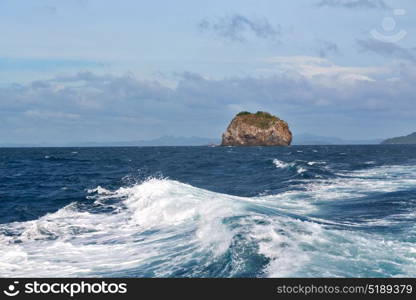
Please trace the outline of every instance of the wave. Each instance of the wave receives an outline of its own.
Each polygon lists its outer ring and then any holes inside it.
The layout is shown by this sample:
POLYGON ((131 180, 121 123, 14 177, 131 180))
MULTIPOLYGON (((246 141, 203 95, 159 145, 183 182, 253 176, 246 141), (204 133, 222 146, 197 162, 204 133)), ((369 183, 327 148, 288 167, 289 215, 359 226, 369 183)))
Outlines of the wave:
MULTIPOLYGON (((318 171, 319 174, 323 171, 327 171, 327 169, 319 167, 320 165, 324 165, 326 163, 322 162, 310 161, 306 161, 296 160, 292 162, 287 162, 277 159, 273 159, 272 161, 276 168, 283 170, 290 171, 296 171, 297 175, 301 175, 309 171, 310 171, 310 169, 316 165, 318 168, 313 169, 313 171, 318 171)), ((318 174, 313 174, 317 177, 322 177, 318 174)))
POLYGON ((298 166, 297 166, 295 162, 289 163, 287 163, 283 161, 276 159, 275 160, 274 158, 273 163, 276 167, 276 168, 283 169, 296 169, 296 172, 299 174, 301 174, 307 171, 304 167, 298 166))
POLYGON ((233 235, 223 224, 224 217, 232 216, 242 208, 236 197, 220 195, 171 180, 151 179, 132 187, 121 188, 113 192, 99 187, 88 192, 95 198, 94 206, 106 206, 111 203, 113 210, 109 213, 98 213, 83 211, 74 203, 34 221, 13 223, 0 226, 1 237, 0 256, 0 276, 92 276, 141 266, 145 272, 144 265, 156 263, 153 276, 162 276, 167 275, 184 261, 204 258, 202 254, 198 257, 197 253, 202 252, 214 257, 225 252, 233 235), (114 198, 121 201, 113 203, 114 198))
POLYGON ((298 276, 303 277, 342 276, 346 277, 369 276, 416 276, 416 248, 412 242, 382 235, 355 230, 354 226, 337 226, 346 224, 310 216, 320 208, 319 203, 349 199, 373 191, 390 191, 416 185, 415 168, 400 167, 379 168, 343 174, 341 178, 324 181, 305 182, 303 190, 295 190, 276 195, 248 198, 212 192, 173 180, 152 178, 134 185, 113 190, 98 187, 87 191, 88 197, 94 204, 73 203, 59 210, 32 221, 0 224, 0 277, 127 276, 162 277, 278 277, 298 276))
POLYGON ((273 159, 273 164, 278 168, 282 169, 286 168, 293 165, 290 164, 277 159, 273 159))

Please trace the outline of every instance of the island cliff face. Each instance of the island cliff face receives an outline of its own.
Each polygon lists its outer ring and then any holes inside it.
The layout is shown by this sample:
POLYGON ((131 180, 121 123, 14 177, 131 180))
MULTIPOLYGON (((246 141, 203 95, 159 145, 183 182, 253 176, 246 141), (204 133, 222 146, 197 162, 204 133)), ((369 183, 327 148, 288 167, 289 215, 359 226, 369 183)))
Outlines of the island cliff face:
POLYGON ((222 146, 287 146, 291 144, 292 138, 292 134, 287 123, 284 121, 266 112, 258 112, 253 114, 248 112, 241 112, 235 116, 222 136, 222 146))

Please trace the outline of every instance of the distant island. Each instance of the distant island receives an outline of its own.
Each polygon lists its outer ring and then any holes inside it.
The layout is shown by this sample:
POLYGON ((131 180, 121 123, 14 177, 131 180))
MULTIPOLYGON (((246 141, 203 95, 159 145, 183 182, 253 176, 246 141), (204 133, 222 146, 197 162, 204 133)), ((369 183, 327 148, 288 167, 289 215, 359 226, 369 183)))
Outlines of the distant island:
POLYGON ((387 139, 382 142, 382 144, 416 144, 416 132, 413 133, 409 135, 387 139))
MULTIPOLYGON (((190 137, 166 135, 160 137, 146 140, 116 141, 92 141, 59 143, 55 142, 23 143, 0 143, 0 147, 11 147, 15 148, 36 147, 122 147, 169 146, 213 146, 221 144, 221 138, 211 138, 194 136, 190 137)), ((330 136, 322 136, 306 133, 294 134, 291 145, 372 145, 383 143, 383 139, 353 140, 330 136)))
POLYGON ((294 136, 292 143, 294 145, 373 145, 380 144, 383 140, 382 138, 368 139, 344 139, 339 137, 329 136, 321 136, 313 134, 307 133, 299 133, 294 136))
POLYGON ((200 146, 219 145, 220 140, 215 138, 197 137, 193 136, 191 137, 175 136, 169 135, 165 135, 154 139, 144 140, 120 141, 102 141, 78 142, 56 143, 50 142, 28 143, 0 143, 0 147, 11 147, 15 148, 26 147, 139 147, 156 146, 154 147, 163 146, 200 146))
POLYGON ((224 146, 287 146, 291 144, 292 140, 292 134, 287 123, 275 116, 267 112, 259 111, 256 113, 252 113, 244 111, 237 114, 232 120, 223 135, 221 145, 224 146))

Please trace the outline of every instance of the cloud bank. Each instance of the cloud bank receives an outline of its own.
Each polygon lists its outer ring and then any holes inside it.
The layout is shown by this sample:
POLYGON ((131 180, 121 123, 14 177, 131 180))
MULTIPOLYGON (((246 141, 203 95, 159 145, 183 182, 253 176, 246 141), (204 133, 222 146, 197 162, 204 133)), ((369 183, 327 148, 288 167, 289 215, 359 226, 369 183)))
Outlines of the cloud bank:
POLYGON ((414 103, 416 73, 413 65, 398 65, 387 70, 380 68, 340 67, 323 58, 302 57, 269 58, 266 63, 268 68, 280 70, 267 76, 254 77, 206 78, 200 74, 182 73, 175 87, 167 87, 157 81, 140 80, 131 75, 118 76, 94 74, 87 72, 53 78, 24 85, 16 84, 0 88, 0 112, 3 125, 0 130, 0 139, 7 142, 36 142, 48 140, 61 141, 106 141, 110 135, 114 141, 152 138, 167 134, 182 136, 195 136, 218 137, 234 114, 242 110, 267 110, 280 116, 291 124, 295 131, 317 131, 321 134, 344 136, 343 132, 362 132, 363 137, 385 137, 404 121, 416 118, 414 103), (337 132, 331 132, 330 122, 337 122, 337 132))

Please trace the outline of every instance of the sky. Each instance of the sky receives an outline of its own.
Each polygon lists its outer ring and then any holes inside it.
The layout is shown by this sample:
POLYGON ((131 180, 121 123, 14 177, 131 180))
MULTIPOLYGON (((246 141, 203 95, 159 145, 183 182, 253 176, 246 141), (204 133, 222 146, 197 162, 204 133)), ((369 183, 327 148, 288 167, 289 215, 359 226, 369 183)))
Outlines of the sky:
POLYGON ((169 135, 187 137, 219 138, 234 115, 240 111, 268 111, 287 121, 294 135, 304 133, 348 139, 371 139, 405 135, 416 131, 416 2, 412 0, 304 0, 292 1, 260 0, 201 1, 189 0, 166 1, 54 0, 0 0, 0 143, 40 143, 109 142, 143 140, 169 135))

